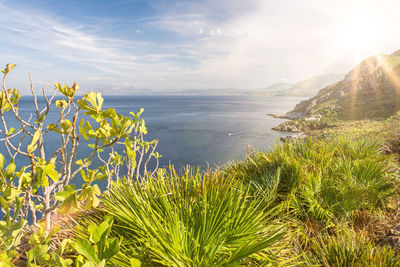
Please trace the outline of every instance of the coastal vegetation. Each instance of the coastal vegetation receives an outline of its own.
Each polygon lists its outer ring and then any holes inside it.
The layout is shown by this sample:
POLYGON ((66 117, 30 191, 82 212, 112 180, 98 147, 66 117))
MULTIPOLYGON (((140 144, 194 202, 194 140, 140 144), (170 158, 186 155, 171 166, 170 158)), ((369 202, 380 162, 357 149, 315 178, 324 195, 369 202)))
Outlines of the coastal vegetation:
POLYGON ((292 111, 286 115, 292 119, 303 119, 312 116, 316 117, 321 116, 332 121, 339 120, 347 120, 384 119, 394 115, 399 111, 400 96, 399 92, 400 84, 400 52, 396 51, 390 55, 382 54, 372 56, 358 64, 355 68, 345 75, 344 79, 321 89, 315 96, 298 104, 292 111))
POLYGON ((100 93, 90 92, 80 99, 76 96, 79 86, 75 83, 72 87, 55 84, 53 95, 49 97, 43 92, 46 105, 41 110, 33 89, 35 120, 21 118, 18 113, 19 91, 7 89, 5 82, 14 65, 8 64, 3 71, 3 90, 0 96, 0 113, 2 121, 2 154, 0 158, 0 266, 305 266, 400 266, 399 244, 392 231, 399 222, 397 217, 400 197, 398 192, 400 167, 399 163, 400 139, 398 135, 400 114, 390 112, 384 119, 358 122, 341 120, 331 116, 315 121, 300 120, 308 130, 308 138, 283 143, 266 152, 251 152, 244 160, 229 163, 219 169, 204 170, 191 166, 176 170, 173 166, 158 168, 158 160, 161 156, 156 152, 157 140, 145 141, 147 130, 141 116, 143 109, 126 117, 113 110, 103 108, 103 99, 100 93), (44 137, 51 134, 57 135, 61 141, 58 149, 50 153, 44 149, 44 137), (56 121, 46 121, 49 108, 57 108, 60 114, 56 121), (92 150, 86 158, 77 158, 77 151, 83 144, 92 150), (19 126, 8 126, 9 115, 15 118, 19 126), (72 181, 74 177, 83 181, 82 187, 78 189, 72 181), (97 183, 103 179, 106 185, 103 193, 97 183), (55 92, 60 92, 61 98, 55 98, 55 92), (316 128, 308 127, 313 122, 316 128))

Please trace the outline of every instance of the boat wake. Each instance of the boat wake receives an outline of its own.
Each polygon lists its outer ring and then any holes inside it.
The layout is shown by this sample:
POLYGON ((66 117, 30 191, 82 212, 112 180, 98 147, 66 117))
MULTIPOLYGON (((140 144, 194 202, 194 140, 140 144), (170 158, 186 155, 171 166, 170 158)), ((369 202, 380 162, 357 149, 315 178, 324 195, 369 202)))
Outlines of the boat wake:
POLYGON ((236 132, 228 133, 229 136, 238 135, 239 135, 243 132, 240 131, 236 132))

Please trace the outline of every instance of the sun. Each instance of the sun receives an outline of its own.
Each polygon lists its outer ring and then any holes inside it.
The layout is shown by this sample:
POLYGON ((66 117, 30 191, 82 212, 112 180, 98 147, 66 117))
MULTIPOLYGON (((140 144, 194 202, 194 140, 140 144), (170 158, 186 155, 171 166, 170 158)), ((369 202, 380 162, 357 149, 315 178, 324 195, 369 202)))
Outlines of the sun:
POLYGON ((344 23, 340 33, 340 37, 343 49, 351 53, 364 54, 368 54, 370 55, 378 52, 379 40, 381 35, 379 26, 380 22, 379 18, 371 12, 361 11, 356 11, 351 14, 348 18, 344 20, 344 23))

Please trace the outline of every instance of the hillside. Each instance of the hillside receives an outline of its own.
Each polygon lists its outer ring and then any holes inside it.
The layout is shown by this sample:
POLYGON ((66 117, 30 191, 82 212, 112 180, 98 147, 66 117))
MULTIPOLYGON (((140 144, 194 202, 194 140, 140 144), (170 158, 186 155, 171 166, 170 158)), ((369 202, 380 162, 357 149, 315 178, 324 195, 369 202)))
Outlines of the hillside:
POLYGON ((298 104, 293 111, 286 113, 287 117, 294 118, 303 118, 308 116, 319 115, 325 117, 349 120, 366 119, 379 119, 386 118, 396 113, 400 108, 400 50, 390 55, 382 54, 373 56, 363 61, 352 70, 346 74, 343 80, 328 86, 320 90, 317 95, 298 104))
POLYGON ((317 93, 319 89, 341 80, 343 78, 343 74, 328 74, 324 75, 314 76, 308 79, 298 82, 289 88, 284 90, 280 90, 275 93, 275 95, 280 96, 313 96, 317 93))
POLYGON ((272 92, 276 92, 284 90, 287 90, 293 86, 294 85, 289 83, 285 83, 281 82, 283 83, 276 83, 269 86, 265 88, 258 90, 261 92, 268 92, 266 91, 272 92))

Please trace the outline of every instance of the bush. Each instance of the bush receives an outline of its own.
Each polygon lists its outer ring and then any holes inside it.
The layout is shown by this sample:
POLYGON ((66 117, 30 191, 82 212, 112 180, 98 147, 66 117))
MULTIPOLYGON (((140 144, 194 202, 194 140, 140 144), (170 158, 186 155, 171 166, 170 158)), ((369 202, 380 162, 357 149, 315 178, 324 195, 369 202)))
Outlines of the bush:
MULTIPOLYGON (((55 83, 52 94, 48 95, 45 89, 42 90, 42 102, 39 102, 31 80, 32 106, 32 114, 22 114, 18 111, 21 95, 17 89, 6 89, 6 79, 16 65, 7 63, 5 70, 0 70, 3 74, 2 92, 0 91, 0 143, 6 156, 0 155, 0 207, 10 206, 12 213, 16 212, 16 217, 26 220, 31 219, 33 225, 38 226, 38 222, 41 218, 46 220, 46 232, 51 232, 51 219, 58 211, 69 212, 79 208, 82 203, 87 210, 98 205, 101 192, 96 182, 107 179, 107 187, 111 186, 112 179, 118 180, 122 168, 129 177, 138 177, 143 173, 152 173, 156 171, 147 170, 147 164, 152 158, 156 163, 157 170, 159 155, 155 150, 159 140, 145 141, 147 131, 144 120, 140 118, 143 108, 136 113, 130 112, 130 117, 119 114, 113 109, 104 109, 103 104, 104 100, 100 93, 90 92, 78 100, 76 94, 80 88, 76 82, 71 87, 55 83), (75 177, 81 177, 84 181, 81 189, 76 189, 71 182, 75 177), (78 156, 83 144, 90 148, 84 157, 78 156), (57 137, 56 142, 49 145, 44 142, 49 135, 57 137), (54 108, 60 114, 54 118, 48 113, 54 108), (9 159, 9 164, 5 168, 5 156, 9 159), (16 202, 11 205, 11 200, 16 202), (56 97, 57 92, 61 95, 56 97), (97 161, 96 165, 91 163, 97 161)), ((0 219, 8 215, 0 209, 0 219)))
POLYGON ((380 247, 367 239, 365 235, 361 234, 357 234, 352 231, 346 231, 336 235, 326 235, 315 240, 312 245, 313 254, 310 260, 315 264, 320 264, 324 266, 351 267, 378 266, 383 267, 396 266, 400 266, 400 256, 394 250, 389 247, 380 247))
POLYGON ((32 114, 20 113, 20 100, 22 96, 17 89, 7 89, 6 80, 16 65, 7 63, 5 70, 0 70, 3 74, 2 89, 0 93, 0 145, 2 149, 0 156, 0 266, 5 262, 17 262, 26 254, 28 258, 28 264, 43 264, 54 266, 68 265, 72 262, 61 259, 64 249, 53 251, 51 237, 55 235, 56 225, 59 221, 58 213, 72 213, 81 209, 91 210, 100 204, 102 193, 97 183, 102 180, 107 180, 107 188, 111 187, 113 180, 118 180, 120 176, 125 175, 133 179, 145 174, 151 176, 156 172, 160 156, 155 150, 159 140, 145 141, 147 130, 141 115, 144 109, 126 116, 119 114, 113 109, 104 109, 103 104, 104 100, 100 93, 89 92, 80 99, 76 95, 80 86, 75 82, 71 87, 55 83, 52 94, 47 94, 47 90, 43 88, 41 97, 37 95, 31 79, 32 107, 32 114), (75 188, 74 178, 83 178, 82 188, 75 188), (30 235, 35 239, 28 244, 20 244, 30 235), (58 137, 55 142, 45 143, 48 136, 58 137), (82 158, 79 152, 87 145, 89 149, 82 158), (55 117, 49 115, 53 108, 59 114, 55 117), (155 168, 147 168, 151 159, 155 168), (30 234, 29 230, 32 226, 36 233, 30 234))
POLYGON ((123 236, 118 265, 123 266, 130 266, 123 263, 124 255, 134 255, 142 261, 148 264, 158 263, 169 266, 215 266, 243 264, 249 261, 249 256, 256 254, 262 254, 264 261, 274 262, 274 255, 278 250, 277 245, 283 238, 283 234, 280 228, 271 223, 272 212, 265 213, 266 203, 260 194, 248 195, 249 189, 237 180, 225 178, 217 172, 201 173, 199 169, 187 168, 179 174, 171 167, 168 172, 160 170, 156 178, 147 180, 142 183, 123 180, 113 186, 105 200, 105 212, 114 217, 115 223, 112 231, 114 235, 123 236))
POLYGON ((387 156, 383 155, 377 144, 367 139, 354 140, 341 137, 330 140, 315 142, 311 140, 293 142, 284 144, 267 153, 258 153, 250 156, 244 161, 230 164, 223 172, 245 183, 270 190, 274 187, 279 195, 280 202, 297 218, 303 220, 315 220, 326 226, 338 221, 349 219, 355 210, 372 210, 384 208, 393 190, 391 183, 387 176, 391 172, 386 166, 387 156))

